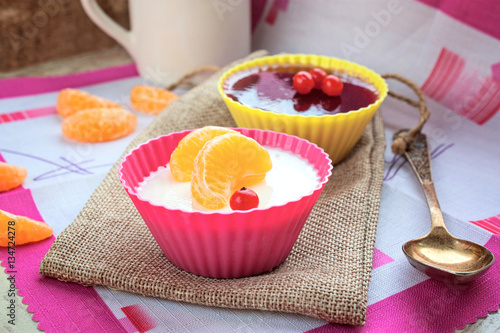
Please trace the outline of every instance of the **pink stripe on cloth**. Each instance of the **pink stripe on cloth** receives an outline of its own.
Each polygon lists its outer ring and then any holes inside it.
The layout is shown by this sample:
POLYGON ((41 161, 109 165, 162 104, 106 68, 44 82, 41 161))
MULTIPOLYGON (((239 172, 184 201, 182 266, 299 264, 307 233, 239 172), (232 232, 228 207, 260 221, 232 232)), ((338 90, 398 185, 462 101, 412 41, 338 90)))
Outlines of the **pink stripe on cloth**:
POLYGON ((394 261, 395 260, 380 250, 376 248, 374 248, 373 258, 372 269, 375 269, 389 263, 394 261))
POLYGON ((126 316, 137 330, 140 333, 148 332, 158 326, 156 320, 149 314, 150 310, 146 310, 139 304, 134 304, 129 306, 123 307, 121 309, 126 316))
POLYGON ((469 221, 472 223, 483 228, 484 229, 490 231, 490 232, 495 234, 500 235, 500 214, 495 216, 481 220, 475 221, 469 221))
MULTIPOLYGON (((469 284, 459 286, 449 285, 430 279, 426 280, 416 285, 369 306, 367 310, 367 318, 365 326, 361 327, 328 324, 309 331, 315 333, 340 332, 434 332, 439 333, 452 332, 456 329, 463 329, 467 323, 475 323, 478 317, 488 316, 488 311, 494 311, 499 308, 500 300, 500 265, 497 261, 485 274, 469 284)), ((496 258, 500 258, 500 236, 493 235, 485 245, 489 249, 493 252, 496 258)))
MULTIPOLYGON (((8 266, 8 248, 0 248, 0 254, 1 266, 6 267, 5 272, 15 275, 15 283, 19 295, 23 297, 23 303, 28 305, 28 312, 34 312, 32 320, 39 321, 38 328, 50 332, 126 332, 118 320, 93 288, 71 283, 66 283, 39 275, 39 264, 55 239, 54 236, 38 243, 16 246, 14 254, 15 262, 13 267, 8 266)), ((43 220, 36 206, 29 189, 19 188, 14 190, 0 194, 0 209, 19 215, 23 215, 38 220, 43 220)))
POLYGON ((498 14, 500 11, 500 2, 496 0, 477 0, 473 1, 467 0, 416 0, 435 8, 463 23, 479 30, 497 39, 500 39, 500 21, 498 18, 498 14))
POLYGON ((497 62, 491 66, 491 70, 493 79, 497 84, 500 84, 500 62, 497 62))
POLYGON ((251 3, 251 30, 252 34, 254 32, 262 17, 266 8, 267 0, 252 0, 251 3))
MULTIPOLYGON (((462 116, 480 125, 484 124, 498 112, 500 111, 500 86, 495 80, 494 73, 490 76, 480 77, 476 70, 466 70, 466 60, 459 55, 443 47, 439 56, 430 74, 422 86, 422 90, 426 95, 462 116)), ((493 65, 492 70, 498 70, 493 65)))
POLYGON ((266 17, 266 22, 271 25, 274 25, 276 21, 279 11, 286 11, 290 0, 273 0, 273 2, 269 11, 266 17))
POLYGON ((9 78, 0 80, 0 99, 51 92, 60 90, 64 88, 75 88, 104 82, 133 77, 138 75, 136 65, 132 63, 124 65, 112 67, 85 72, 59 76, 43 77, 29 77, 9 78))
POLYGON ((22 111, 18 111, 2 114, 0 120, 0 124, 5 123, 17 121, 27 120, 54 114, 57 114, 56 108, 53 106, 49 106, 51 107, 46 107, 33 109, 22 111), (6 119, 3 118, 5 115, 6 119))

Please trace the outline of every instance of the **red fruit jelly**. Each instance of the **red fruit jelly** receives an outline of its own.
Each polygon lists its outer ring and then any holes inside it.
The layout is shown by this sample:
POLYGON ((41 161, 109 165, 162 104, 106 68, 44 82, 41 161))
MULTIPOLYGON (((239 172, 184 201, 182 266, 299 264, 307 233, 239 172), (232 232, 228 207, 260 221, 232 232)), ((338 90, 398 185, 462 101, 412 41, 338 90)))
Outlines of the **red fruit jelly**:
POLYGON ((277 67, 275 68, 255 68, 233 74, 226 82, 225 93, 234 100, 246 106, 276 113, 309 116, 321 116, 347 112, 368 106, 376 101, 378 97, 376 88, 359 78, 325 71, 329 74, 336 74, 343 82, 344 86, 340 96, 328 96, 323 91, 316 89, 307 94, 299 94, 293 87, 293 76, 301 70, 309 70, 308 68, 286 67, 277 67))

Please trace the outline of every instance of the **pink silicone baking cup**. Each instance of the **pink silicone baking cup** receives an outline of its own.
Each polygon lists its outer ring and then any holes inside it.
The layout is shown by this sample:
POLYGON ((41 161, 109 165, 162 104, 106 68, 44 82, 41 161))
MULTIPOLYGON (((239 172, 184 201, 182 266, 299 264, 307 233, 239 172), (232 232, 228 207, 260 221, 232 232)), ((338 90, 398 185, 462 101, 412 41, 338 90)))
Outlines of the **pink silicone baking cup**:
POLYGON ((269 271, 283 262, 290 252, 319 196, 331 175, 332 165, 328 155, 316 145, 300 138, 282 133, 253 129, 234 129, 254 139, 262 145, 281 148, 299 155, 309 161, 317 171, 320 178, 318 186, 310 193, 306 193, 299 199, 282 205, 256 209, 223 213, 217 212, 191 212, 159 206, 138 197, 135 190, 138 185, 143 179, 169 162, 171 154, 182 138, 192 130, 173 133, 150 140, 132 151, 125 157, 118 170, 120 181, 166 257, 172 264, 188 272, 205 277, 218 278, 237 278, 255 275, 269 271))

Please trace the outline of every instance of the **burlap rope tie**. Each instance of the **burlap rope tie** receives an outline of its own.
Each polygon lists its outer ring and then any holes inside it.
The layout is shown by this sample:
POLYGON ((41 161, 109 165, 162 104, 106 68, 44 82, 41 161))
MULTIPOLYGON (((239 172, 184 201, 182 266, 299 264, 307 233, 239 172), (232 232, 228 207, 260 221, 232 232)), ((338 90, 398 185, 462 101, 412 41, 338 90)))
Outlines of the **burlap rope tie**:
POLYGON ((414 82, 397 74, 386 74, 381 76, 385 79, 395 79, 410 87, 416 94, 419 100, 415 101, 406 97, 390 91, 388 93, 390 96, 403 101, 415 107, 418 107, 420 112, 420 118, 418 124, 409 130, 402 130, 396 133, 392 144, 391 145, 391 149, 394 154, 400 155, 404 154, 413 141, 416 134, 420 132, 430 115, 430 111, 427 107, 424 93, 420 89, 414 82))
POLYGON ((165 88, 167 90, 172 90, 182 85, 193 87, 197 85, 197 84, 192 82, 188 80, 197 74, 208 71, 216 72, 220 70, 221 69, 217 66, 211 65, 206 65, 208 66, 203 66, 196 68, 193 70, 187 73, 178 80, 165 88))

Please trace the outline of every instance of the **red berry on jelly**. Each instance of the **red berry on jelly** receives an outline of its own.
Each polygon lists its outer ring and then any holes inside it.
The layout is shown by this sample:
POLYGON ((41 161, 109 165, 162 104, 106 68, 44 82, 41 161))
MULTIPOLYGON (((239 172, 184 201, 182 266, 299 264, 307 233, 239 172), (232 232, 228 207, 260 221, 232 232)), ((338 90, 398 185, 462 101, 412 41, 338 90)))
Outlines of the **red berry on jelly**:
POLYGON ((245 187, 242 187, 241 189, 233 193, 230 199, 230 206, 232 210, 249 210, 258 207, 259 201, 258 195, 252 190, 245 187))
POLYGON ((333 75, 329 75, 324 78, 324 79, 322 83, 322 89, 324 93, 330 96, 339 96, 341 93, 343 89, 343 84, 341 80, 337 76, 333 75))
POLYGON ((322 88, 322 83, 324 79, 327 75, 325 71, 319 68, 314 68, 308 71, 311 74, 315 84, 314 88, 317 89, 321 90, 322 88))
POLYGON ((293 80, 293 87, 298 93, 303 94, 307 94, 314 88, 315 84, 312 75, 308 72, 304 71, 300 71, 294 75, 293 80))

